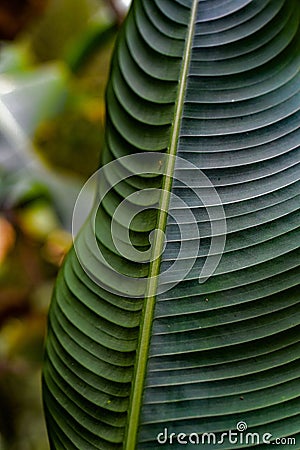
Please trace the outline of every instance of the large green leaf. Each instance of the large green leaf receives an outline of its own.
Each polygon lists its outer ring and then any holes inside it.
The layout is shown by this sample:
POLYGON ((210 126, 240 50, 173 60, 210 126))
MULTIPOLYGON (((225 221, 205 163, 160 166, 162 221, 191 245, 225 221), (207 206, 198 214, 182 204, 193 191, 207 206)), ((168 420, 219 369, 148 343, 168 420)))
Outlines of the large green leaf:
MULTIPOLYGON (((264 448, 271 442, 300 449, 299 359, 299 212, 300 34, 299 29, 300 7, 298 0, 135 0, 117 40, 107 92, 107 121, 106 138, 95 204, 60 272, 51 305, 43 380, 46 417, 52 449, 156 449, 164 444, 168 448, 190 447, 198 440, 201 448, 264 448)), ((75 207, 75 229, 80 221, 75 207)))

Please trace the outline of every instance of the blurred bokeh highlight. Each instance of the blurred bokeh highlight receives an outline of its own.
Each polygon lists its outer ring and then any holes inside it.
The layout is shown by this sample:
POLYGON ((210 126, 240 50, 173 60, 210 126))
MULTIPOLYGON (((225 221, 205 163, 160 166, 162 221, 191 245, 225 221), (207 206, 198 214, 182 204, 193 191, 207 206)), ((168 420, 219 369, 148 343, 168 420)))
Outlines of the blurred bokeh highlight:
MULTIPOLYGON (((65 255, 72 243, 71 228, 73 206, 83 184, 98 167, 105 124, 104 98, 106 81, 109 73, 111 53, 116 35, 130 1, 112 0, 1 0, 0 5, 0 450, 49 450, 42 409, 40 378, 48 308, 55 278, 65 255)), ((86 214, 93 195, 92 191, 81 214, 86 214)))

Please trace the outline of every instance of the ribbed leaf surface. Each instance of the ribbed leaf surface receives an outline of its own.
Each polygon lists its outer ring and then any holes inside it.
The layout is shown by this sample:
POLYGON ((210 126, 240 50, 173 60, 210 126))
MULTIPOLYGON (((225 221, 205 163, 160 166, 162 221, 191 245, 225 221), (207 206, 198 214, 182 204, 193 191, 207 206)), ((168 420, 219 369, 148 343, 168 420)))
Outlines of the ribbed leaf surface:
POLYGON ((300 33, 299 29, 300 5, 297 0, 136 0, 120 33, 115 52, 107 92, 107 131, 98 191, 93 209, 64 264, 57 281, 50 312, 44 376, 44 397, 51 449, 145 449, 190 447, 198 439, 202 448, 265 448, 269 443, 255 440, 269 432, 271 442, 281 438, 281 448, 288 448, 288 437, 300 449, 299 320, 299 243, 300 33), (236 431, 237 423, 244 423, 253 440, 246 442, 246 430, 234 444, 225 435, 230 430, 236 431), (153 229, 165 231, 165 243, 161 234, 153 229))

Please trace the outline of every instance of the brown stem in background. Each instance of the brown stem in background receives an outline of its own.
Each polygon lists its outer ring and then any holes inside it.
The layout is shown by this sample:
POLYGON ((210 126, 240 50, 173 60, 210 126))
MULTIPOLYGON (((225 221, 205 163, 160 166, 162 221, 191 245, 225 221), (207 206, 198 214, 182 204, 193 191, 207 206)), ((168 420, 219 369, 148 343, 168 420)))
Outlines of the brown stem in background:
POLYGON ((0 40, 11 40, 15 38, 17 34, 23 30, 32 20, 43 13, 47 5, 48 0, 0 0, 0 40))
POLYGON ((124 15, 124 10, 119 6, 119 2, 116 0, 108 0, 108 3, 111 9, 112 10, 116 17, 117 22, 119 26, 121 25, 124 19, 125 13, 124 15))

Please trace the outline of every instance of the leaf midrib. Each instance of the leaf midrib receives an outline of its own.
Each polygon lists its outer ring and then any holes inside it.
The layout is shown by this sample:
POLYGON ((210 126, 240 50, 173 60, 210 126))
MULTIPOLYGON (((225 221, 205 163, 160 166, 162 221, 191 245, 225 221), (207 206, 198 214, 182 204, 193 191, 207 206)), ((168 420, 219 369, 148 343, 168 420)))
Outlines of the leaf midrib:
MULTIPOLYGON (((128 413, 128 420, 124 445, 124 450, 135 450, 137 442, 137 437, 145 377, 146 373, 152 326, 155 304, 157 288, 157 280, 160 268, 160 256, 164 247, 163 233, 155 234, 153 245, 152 262, 149 273, 149 280, 146 291, 145 298, 145 303, 141 320, 139 343, 137 351, 130 405, 128 413)), ((175 159, 179 134, 187 80, 191 54, 198 0, 193 0, 190 20, 188 28, 182 66, 180 75, 178 92, 175 107, 174 118, 170 136, 170 145, 167 153, 165 174, 163 179, 161 196, 157 221, 157 229, 164 231, 166 227, 172 184, 175 163, 175 159)))

